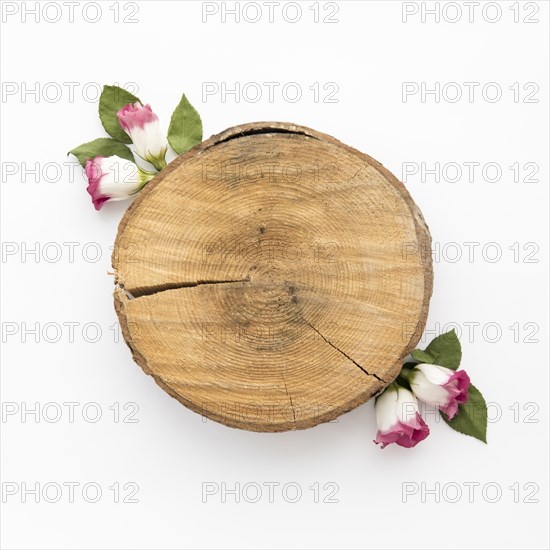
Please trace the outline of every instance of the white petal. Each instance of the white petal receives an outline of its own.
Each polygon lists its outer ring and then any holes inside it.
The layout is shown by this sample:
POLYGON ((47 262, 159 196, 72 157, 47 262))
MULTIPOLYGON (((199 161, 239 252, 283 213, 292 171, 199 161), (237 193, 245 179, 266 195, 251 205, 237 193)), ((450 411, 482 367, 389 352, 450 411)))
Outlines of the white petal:
POLYGON ((436 405, 445 406, 449 399, 447 390, 443 386, 432 383, 425 375, 424 372, 415 368, 410 379, 411 388, 416 396, 423 401, 432 405, 436 405))
POLYGON ((380 431, 384 433, 390 430, 396 423, 398 420, 396 405, 397 406, 398 393, 390 387, 377 398, 375 409, 377 426, 380 431))
POLYGON ((166 137, 162 134, 159 121, 147 122, 143 127, 136 126, 131 129, 130 136, 139 156, 145 159, 152 157, 157 158, 163 155, 163 153, 166 149, 167 145, 166 137))
POLYGON ((416 415, 419 411, 417 399, 415 397, 408 389, 399 386, 397 394, 397 406, 396 413, 398 417, 403 423, 407 423, 416 418, 416 415))
POLYGON ((440 385, 445 384, 452 375, 454 371, 438 365, 428 364, 420 364, 415 367, 415 369, 421 371, 425 375, 428 380, 434 384, 440 385))
POLYGON ((100 159, 100 167, 103 175, 100 180, 99 185, 99 190, 101 194, 111 197, 111 200, 122 200, 127 198, 135 192, 140 186, 137 169, 137 165, 125 159, 115 156, 100 159))

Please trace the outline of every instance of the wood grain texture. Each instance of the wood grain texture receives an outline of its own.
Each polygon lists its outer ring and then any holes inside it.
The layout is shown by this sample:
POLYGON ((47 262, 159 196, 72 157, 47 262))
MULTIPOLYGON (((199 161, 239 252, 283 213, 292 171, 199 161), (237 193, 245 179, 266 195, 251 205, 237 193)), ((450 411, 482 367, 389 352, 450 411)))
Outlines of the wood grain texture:
POLYGON ((326 135, 294 124, 262 122, 234 127, 216 135, 175 160, 142 190, 121 221, 112 260, 116 276, 115 305, 125 339, 137 363, 168 393, 193 410, 225 425, 256 431, 280 431, 306 428, 331 420, 370 399, 397 376, 404 358, 418 341, 425 325, 433 280, 429 232, 421 214, 403 185, 378 162, 326 135))

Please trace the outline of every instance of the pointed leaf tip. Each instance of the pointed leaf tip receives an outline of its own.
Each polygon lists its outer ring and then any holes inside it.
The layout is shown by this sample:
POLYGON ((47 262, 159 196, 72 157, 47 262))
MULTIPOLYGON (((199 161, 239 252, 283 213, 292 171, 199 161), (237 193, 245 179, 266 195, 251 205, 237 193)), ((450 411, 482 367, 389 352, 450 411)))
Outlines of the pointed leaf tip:
POLYGON ((183 93, 180 102, 175 109, 172 115, 168 132, 168 141, 173 150, 177 153, 181 154, 187 151, 202 141, 202 122, 200 116, 196 110, 187 99, 183 93))

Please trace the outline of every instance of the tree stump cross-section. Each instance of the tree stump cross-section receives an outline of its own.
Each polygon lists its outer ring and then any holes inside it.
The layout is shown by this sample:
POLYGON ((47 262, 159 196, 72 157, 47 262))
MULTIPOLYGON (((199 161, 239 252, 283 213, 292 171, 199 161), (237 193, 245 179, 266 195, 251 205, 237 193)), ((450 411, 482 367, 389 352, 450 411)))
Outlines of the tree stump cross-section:
POLYGON ((433 283, 429 232, 420 212, 403 185, 377 161, 322 133, 295 124, 264 122, 233 127, 211 138, 176 159, 145 187, 121 220, 113 254, 115 277, 115 305, 124 337, 137 363, 167 392, 193 411, 232 427, 267 432, 307 428, 331 420, 361 404, 384 389, 398 375, 404 359, 418 341, 425 325, 433 283))

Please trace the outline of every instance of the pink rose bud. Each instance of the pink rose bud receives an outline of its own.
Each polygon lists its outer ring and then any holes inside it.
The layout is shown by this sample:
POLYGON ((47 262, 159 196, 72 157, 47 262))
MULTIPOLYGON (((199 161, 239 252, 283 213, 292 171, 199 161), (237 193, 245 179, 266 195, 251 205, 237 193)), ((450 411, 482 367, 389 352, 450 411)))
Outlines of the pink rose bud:
POLYGON ((465 371, 455 371, 441 366, 430 364, 418 364, 407 375, 412 391, 418 398, 427 403, 436 406, 447 415, 450 419, 454 417, 458 410, 458 404, 467 402, 468 396, 468 390, 470 383, 470 379, 468 375, 465 371))
POLYGON ((95 209, 99 210, 107 201, 118 201, 127 199, 142 189, 147 182, 155 175, 141 170, 137 165, 125 159, 115 156, 106 157, 98 156, 91 160, 86 161, 85 171, 88 181, 87 191, 91 196, 95 209))
POLYGON ((138 101, 132 106, 131 102, 116 113, 121 127, 128 134, 136 148, 136 152, 140 157, 149 162, 159 171, 166 166, 165 157, 167 149, 167 140, 161 131, 158 116, 152 112, 150 105, 142 106, 138 101))
POLYGON ((375 443, 382 444, 382 448, 392 443, 408 448, 413 447, 429 435, 429 429, 419 414, 418 403, 411 391, 393 382, 386 389, 376 400, 375 408, 378 431, 375 443))

